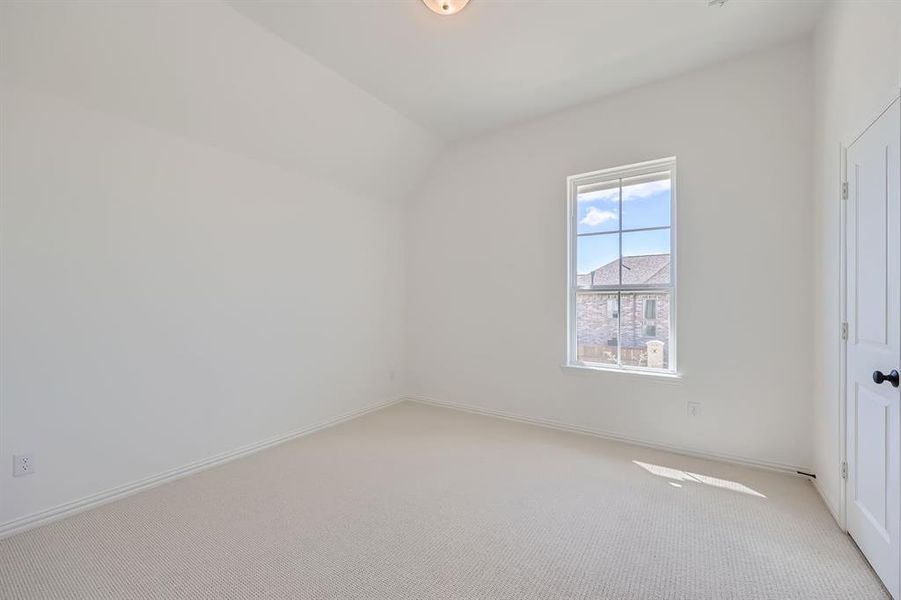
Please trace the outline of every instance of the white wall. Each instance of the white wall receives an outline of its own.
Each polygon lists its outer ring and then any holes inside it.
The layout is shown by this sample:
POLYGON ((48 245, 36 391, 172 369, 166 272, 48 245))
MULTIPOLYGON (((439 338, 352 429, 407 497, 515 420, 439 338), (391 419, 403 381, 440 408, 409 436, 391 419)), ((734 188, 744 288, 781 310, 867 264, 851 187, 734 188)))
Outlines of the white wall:
POLYGON ((155 0, 11 1, 0 3, 3 79, 66 97, 80 103, 245 156, 299 171, 361 194, 397 201, 417 181, 417 172, 432 161, 436 144, 429 133, 256 23, 220 2, 171 2, 155 0))
POLYGON ((441 156, 409 208, 407 262, 408 293, 407 354, 410 392, 417 395, 584 427, 689 449, 799 467, 811 465, 811 371, 813 359, 811 180, 812 176, 812 65, 809 42, 802 42, 603 99, 599 102, 455 145, 441 156), (564 180, 567 175, 673 155, 678 158, 679 366, 685 377, 677 383, 627 374, 563 372, 564 324, 564 180), (701 416, 688 418, 686 401, 702 401, 701 416))
POLYGON ((0 454, 6 466, 15 452, 36 452, 36 474, 13 479, 10 467, 0 468, 0 528, 34 513, 398 397, 402 391, 404 302, 403 205, 397 198, 435 151, 435 142, 417 127, 223 5, 131 4, 137 13, 120 10, 125 5, 54 4, 55 17, 43 4, 3 4, 0 190, 2 200, 0 454), (244 49, 253 60, 236 60, 244 49))
POLYGON ((875 118, 901 86, 901 3, 881 2, 845 2, 831 4, 818 27, 815 38, 816 106, 815 168, 816 278, 815 282, 816 332, 815 342, 816 360, 813 374, 815 438, 814 463, 817 473, 817 484, 834 513, 838 514, 841 493, 839 476, 841 433, 839 429, 840 401, 840 204, 840 148, 858 134, 869 121, 875 118))

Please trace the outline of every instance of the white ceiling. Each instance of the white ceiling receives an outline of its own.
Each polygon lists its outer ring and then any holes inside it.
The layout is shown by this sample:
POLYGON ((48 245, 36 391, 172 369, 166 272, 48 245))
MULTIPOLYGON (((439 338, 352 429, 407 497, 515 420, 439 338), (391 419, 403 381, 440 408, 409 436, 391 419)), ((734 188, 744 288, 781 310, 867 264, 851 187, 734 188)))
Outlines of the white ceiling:
POLYGON ((824 4, 819 0, 731 0, 723 7, 708 7, 705 0, 472 0, 466 9, 452 17, 435 15, 418 0, 236 0, 229 2, 239 12, 266 27, 345 78, 444 139, 454 139, 579 104, 599 96, 735 57, 773 44, 801 37, 811 31, 824 4))

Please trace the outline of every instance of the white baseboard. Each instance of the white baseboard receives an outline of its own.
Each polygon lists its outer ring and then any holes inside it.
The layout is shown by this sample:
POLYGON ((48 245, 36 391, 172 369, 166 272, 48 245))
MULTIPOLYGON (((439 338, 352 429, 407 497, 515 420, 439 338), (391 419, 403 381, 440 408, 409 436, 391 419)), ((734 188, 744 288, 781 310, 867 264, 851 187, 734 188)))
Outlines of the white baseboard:
POLYGON ((602 430, 568 424, 548 419, 538 418, 471 405, 445 401, 421 396, 404 396, 404 400, 478 414, 565 431, 656 449, 692 457, 787 473, 796 476, 808 478, 800 473, 812 473, 810 469, 799 466, 701 450, 642 439, 602 430))
POLYGON ((105 490, 70 502, 65 503, 0 524, 0 540, 35 527, 47 524, 177 479, 208 469, 271 447, 336 425, 400 402, 402 397, 369 405, 360 409, 342 414, 314 425, 301 428, 209 457, 151 476, 105 490))

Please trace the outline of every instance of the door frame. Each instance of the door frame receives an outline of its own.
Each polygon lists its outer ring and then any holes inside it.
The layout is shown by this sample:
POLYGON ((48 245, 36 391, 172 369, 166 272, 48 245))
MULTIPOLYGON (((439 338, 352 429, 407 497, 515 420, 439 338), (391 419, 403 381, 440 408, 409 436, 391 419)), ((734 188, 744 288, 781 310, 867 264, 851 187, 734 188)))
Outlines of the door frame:
MULTIPOLYGON (((870 117, 849 135, 844 137, 839 149, 839 179, 838 184, 840 227, 840 293, 839 297, 840 308, 839 331, 848 321, 847 307, 848 289, 847 256, 847 202, 842 190, 848 181, 847 176, 847 151, 859 138, 901 98, 901 89, 894 88, 887 96, 888 100, 882 103, 875 116, 870 117)), ((847 454, 849 430, 847 420, 847 340, 840 334, 839 339, 840 358, 839 363, 839 445, 840 465, 847 465, 848 454, 847 454)), ((847 477, 840 474, 839 514, 835 516, 842 531, 848 534, 847 521, 847 477)))

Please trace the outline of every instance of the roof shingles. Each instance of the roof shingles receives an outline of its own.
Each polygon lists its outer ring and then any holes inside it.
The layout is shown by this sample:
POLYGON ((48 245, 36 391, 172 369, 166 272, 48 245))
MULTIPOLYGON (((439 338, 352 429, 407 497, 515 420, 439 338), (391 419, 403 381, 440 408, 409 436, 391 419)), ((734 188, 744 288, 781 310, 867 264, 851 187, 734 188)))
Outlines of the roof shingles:
MULTIPOLYGON (((622 258, 622 284, 657 284, 670 282, 670 270, 671 254, 650 254, 649 255, 627 256, 622 258)), ((606 285, 619 285, 620 259, 616 259, 588 273, 577 275, 577 287, 583 287, 606 285)))

